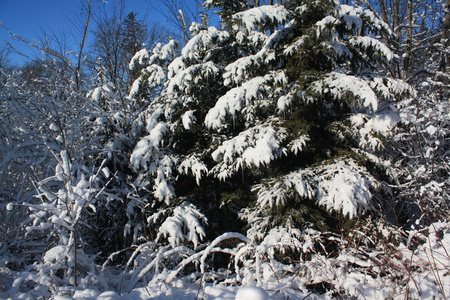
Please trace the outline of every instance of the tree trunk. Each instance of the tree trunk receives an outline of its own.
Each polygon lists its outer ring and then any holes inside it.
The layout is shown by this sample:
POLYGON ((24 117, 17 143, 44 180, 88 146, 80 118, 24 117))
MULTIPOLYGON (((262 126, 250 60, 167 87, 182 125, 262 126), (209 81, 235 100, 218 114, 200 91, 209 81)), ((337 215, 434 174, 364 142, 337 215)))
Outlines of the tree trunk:
POLYGON ((446 39, 447 41, 447 46, 448 44, 448 39, 450 38, 450 0, 446 0, 445 14, 444 19, 444 39, 446 39))
POLYGON ((86 0, 87 7, 88 13, 87 11, 86 21, 84 25, 82 39, 80 43, 80 46, 78 54, 78 58, 75 75, 76 79, 77 91, 80 92, 81 90, 81 74, 83 54, 88 33, 88 31, 90 23, 92 16, 92 5, 91 0, 86 0))
POLYGON ((412 0, 408 0, 407 5, 407 33, 406 46, 404 62, 403 68, 402 77, 405 80, 408 76, 410 67, 411 57, 413 32, 412 27, 413 29, 413 5, 412 0))
POLYGON ((382 17, 382 20, 386 23, 388 23, 388 17, 386 9, 385 0, 379 0, 379 4, 382 17))
POLYGON ((78 286, 77 271, 78 271, 77 266, 78 262, 77 253, 77 248, 76 235, 75 231, 72 231, 70 234, 73 239, 74 255, 73 260, 74 258, 73 272, 74 286, 78 286))
POLYGON ((400 0, 394 0, 393 3, 393 8, 392 23, 394 32, 397 38, 398 40, 400 36, 400 27, 399 29, 400 21, 400 0))
MULTIPOLYGON (((450 0, 446 0, 445 14, 443 24, 443 41, 447 49, 450 45, 450 40, 449 42, 450 36, 450 0)), ((440 71, 445 72, 447 71, 447 67, 449 63, 450 59, 449 55, 445 52, 444 52, 440 67, 440 71)))

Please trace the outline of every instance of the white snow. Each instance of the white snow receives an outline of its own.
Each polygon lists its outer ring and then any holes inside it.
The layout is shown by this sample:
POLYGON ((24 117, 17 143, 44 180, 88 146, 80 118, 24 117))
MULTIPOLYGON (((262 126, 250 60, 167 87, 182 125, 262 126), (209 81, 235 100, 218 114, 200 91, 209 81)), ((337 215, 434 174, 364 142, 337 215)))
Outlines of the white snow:
MULTIPOLYGON (((287 26, 287 27, 277 30, 268 37, 261 49, 255 54, 241 57, 225 67, 225 72, 223 75, 225 86, 239 85, 253 78, 251 75, 256 69, 264 69, 264 67, 272 62, 276 59, 276 54, 273 49, 277 46, 278 42, 283 40, 287 36, 296 28, 287 26)), ((258 33, 257 38, 261 37, 258 33)))
POLYGON ((131 98, 138 94, 140 86, 142 82, 142 77, 138 77, 133 83, 131 87, 129 95, 131 98))
POLYGON ((143 49, 139 51, 132 57, 132 58, 129 64, 129 68, 130 70, 134 70, 137 66, 137 64, 142 65, 149 59, 150 55, 150 54, 147 49, 143 49))
POLYGON ((331 164, 326 164, 318 169, 318 186, 319 188, 318 203, 324 206, 329 210, 339 211, 351 218, 358 216, 362 212, 371 209, 370 205, 370 201, 372 197, 371 187, 377 187, 377 182, 363 167, 359 166, 351 159, 337 161, 331 164))
POLYGON ((187 58, 190 59, 197 60, 201 58, 197 56, 201 51, 206 51, 215 45, 216 43, 221 42, 229 38, 229 33, 225 31, 221 31, 214 27, 208 27, 206 30, 202 30, 196 35, 189 40, 184 47, 181 52, 183 59, 187 58))
POLYGON ((193 89, 195 89, 195 85, 200 83, 203 80, 208 80, 219 74, 220 70, 218 66, 211 62, 207 62, 190 66, 184 70, 180 71, 169 80, 167 87, 167 94, 173 94, 179 91, 181 93, 190 94, 193 89))
POLYGON ((167 76, 170 80, 172 78, 182 70, 185 69, 186 66, 184 62, 182 57, 177 57, 171 62, 167 68, 168 71, 167 76))
POLYGON ((365 114, 361 113, 352 115, 350 118, 353 128, 359 136, 359 140, 360 146, 364 148, 368 148, 372 150, 377 150, 385 148, 382 141, 379 137, 379 134, 389 138, 393 133, 393 129, 397 123, 399 123, 401 120, 400 116, 392 110, 389 109, 387 110, 372 114, 365 114))
POLYGON ((232 138, 222 143, 211 155, 214 160, 219 163, 210 171, 219 179, 224 180, 231 176, 239 170, 245 167, 261 167, 268 164, 273 160, 280 157, 285 153, 285 149, 281 145, 281 141, 285 138, 286 134, 282 128, 275 130, 271 125, 258 125, 241 132, 238 136, 232 138))
POLYGON ((183 126, 186 130, 190 130, 191 128, 191 124, 195 122, 196 120, 195 115, 194 117, 194 112, 193 110, 189 110, 184 113, 182 117, 182 122, 183 126))
MULTIPOLYGON (((272 299, 276 300, 309 298, 316 299, 329 299, 329 296, 309 290, 305 285, 325 283, 329 284, 334 292, 338 292, 346 297, 372 299, 383 299, 397 295, 394 299, 403 299, 406 293, 416 299, 444 299, 442 295, 450 293, 450 278, 448 274, 450 241, 450 225, 445 222, 436 222, 419 230, 411 230, 407 246, 401 242, 395 249, 386 248, 382 242, 375 246, 380 250, 372 250, 365 246, 366 232, 353 231, 355 241, 347 241, 361 246, 357 249, 348 244, 337 256, 315 251, 321 242, 321 234, 311 230, 289 233, 284 229, 280 231, 273 230, 261 244, 255 245, 244 235, 236 233, 225 233, 212 242, 207 248, 200 248, 197 252, 184 246, 153 248, 156 244, 152 241, 136 247, 127 264, 129 271, 117 274, 110 273, 108 280, 116 283, 117 290, 96 287, 93 280, 89 282, 81 274, 80 287, 59 287, 53 298, 89 300, 100 299, 127 299, 131 300, 152 299, 193 299, 197 297, 204 299, 272 299), (274 248, 276 244, 289 244, 291 239, 296 240, 296 247, 301 249, 306 256, 293 265, 281 263, 274 259, 274 248), (215 271, 208 268, 208 259, 216 252, 228 253, 236 258, 235 273, 231 264, 228 270, 215 271), (185 276, 181 272, 183 268, 196 262, 201 263, 202 272, 185 276), (234 249, 220 248, 229 240, 241 240, 234 249), (421 241, 417 247, 411 250, 411 245, 421 241), (402 279, 400 281, 392 280, 391 275, 402 279)), ((29 272, 18 274, 11 287, 0 292, 0 297, 7 299, 33 299, 50 296, 47 289, 35 288, 27 291, 21 289, 34 281, 55 286, 55 280, 46 275, 39 273, 38 277, 29 272)), ((70 259, 70 249, 58 246, 46 254, 47 267, 65 269, 68 265, 66 259, 70 259)), ((89 262, 81 251, 79 254, 80 264, 84 265, 89 262)), ((104 266, 101 272, 107 272, 108 268, 104 266)), ((388 226, 388 234, 393 234, 388 226)), ((8 276, 3 283, 8 284, 8 276)), ((99 272, 91 269, 93 273, 99 272)))
POLYGON ((357 46, 361 48, 364 52, 371 48, 381 56, 385 61, 390 62, 395 58, 396 58, 396 56, 386 45, 386 44, 375 38, 367 36, 354 36, 356 37, 352 37, 349 41, 349 44, 353 46, 357 46))
POLYGON ((147 74, 148 78, 147 80, 148 82, 149 87, 154 87, 160 85, 165 81, 166 77, 163 69, 160 65, 153 64, 142 71, 147 74))
POLYGON ((201 186, 200 185, 200 181, 203 175, 208 173, 208 169, 207 167, 201 160, 197 155, 193 154, 185 158, 180 164, 178 168, 179 173, 188 175, 190 173, 195 176, 197 185, 201 186))
MULTIPOLYGON (((317 190, 315 181, 317 180, 313 170, 306 169, 292 172, 285 175, 280 178, 271 178, 253 186, 252 191, 257 193, 257 200, 256 204, 253 208, 241 210, 240 217, 249 223, 250 227, 247 234, 251 240, 256 241, 265 238, 269 227, 273 227, 271 216, 270 212, 279 209, 283 209, 288 202, 295 201, 294 199, 312 199, 317 195, 317 190)), ((293 229, 286 219, 287 224, 285 225, 292 233, 293 229)), ((273 234, 271 230, 268 235, 273 234)))
POLYGON ((49 127, 50 130, 55 131, 59 131, 60 129, 58 125, 54 122, 52 122, 49 127))
POLYGON ((173 212, 173 215, 167 218, 158 229, 158 233, 156 241, 157 242, 163 237, 168 239, 171 246, 174 247, 181 245, 185 241, 192 242, 195 249, 205 235, 202 223, 206 223, 206 218, 192 203, 185 202, 176 207, 173 212))
POLYGON ((311 37, 305 35, 299 38, 293 43, 287 47, 284 51, 285 56, 286 55, 290 55, 291 56, 297 53, 298 53, 299 49, 303 47, 305 44, 305 40, 311 37))
POLYGON ((267 292, 263 289, 258 287, 253 287, 248 286, 244 287, 240 287, 236 295, 235 300, 269 300, 269 296, 267 292))
POLYGON ((256 77, 235 88, 230 89, 226 94, 218 99, 214 107, 209 110, 205 118, 205 125, 209 128, 214 129, 218 129, 223 127, 226 120, 226 116, 229 115, 234 116, 246 107, 256 103, 272 90, 270 85, 281 84, 287 81, 283 72, 270 74, 264 76, 256 77))
POLYGON ((158 59, 163 60, 169 60, 175 56, 176 52, 178 46, 176 41, 174 40, 170 40, 167 44, 162 47, 159 51, 154 51, 154 55, 150 58, 150 63, 154 63, 154 60, 158 59))
POLYGON ((370 108, 374 111, 376 111, 379 103, 377 96, 368 83, 364 79, 350 75, 343 74, 335 72, 328 75, 322 80, 314 82, 311 86, 312 90, 318 93, 329 92, 337 100, 344 99, 348 93, 354 96, 358 100, 354 103, 350 103, 355 105, 370 108))
POLYGON ((333 27, 331 26, 339 23, 339 20, 332 16, 327 16, 322 19, 323 20, 318 21, 315 25, 317 27, 316 29, 316 33, 317 37, 320 37, 321 33, 325 31, 327 29, 333 27))
POLYGON ((91 98, 94 102, 99 103, 102 98, 108 99, 111 101, 116 101, 120 98, 114 93, 114 86, 112 83, 108 83, 101 86, 97 87, 93 90, 90 91, 86 96, 87 98, 91 98))
POLYGON ((269 27, 274 27, 278 25, 282 25, 286 23, 288 19, 289 12, 284 6, 280 5, 265 5, 257 7, 241 12, 237 13, 233 15, 234 22, 233 25, 233 29, 238 30, 242 30, 247 34, 252 31, 256 29, 263 30, 269 27))
POLYGON ((307 142, 311 140, 310 139, 307 135, 301 135, 297 138, 292 140, 289 144, 289 150, 295 154, 296 155, 303 150, 306 145, 307 142))
POLYGON ((163 138, 165 134, 169 131, 169 127, 165 123, 159 122, 155 127, 151 129, 150 134, 139 141, 135 147, 131 156, 130 161, 131 164, 136 170, 142 167, 146 168, 153 150, 156 149, 156 150, 163 146, 163 138))
POLYGON ((435 126, 431 125, 430 125, 426 128, 426 132, 430 135, 434 135, 438 130, 435 126))
POLYGON ((362 29, 363 21, 361 17, 363 13, 363 9, 359 7, 355 7, 347 5, 339 5, 337 9, 336 10, 336 15, 341 18, 340 19, 344 21, 348 29, 352 29, 354 30, 356 34, 360 34, 362 29))
MULTIPOLYGON (((310 146, 311 137, 303 133, 289 133, 282 118, 288 116, 297 100, 312 103, 310 91, 341 101, 347 101, 359 110, 342 122, 350 123, 350 133, 363 150, 352 150, 357 155, 387 169, 390 164, 372 153, 383 148, 383 141, 379 136, 391 137, 401 119, 395 108, 382 105, 382 101, 393 101, 404 94, 413 97, 418 95, 406 82, 370 73, 349 75, 336 71, 314 82, 308 91, 300 91, 300 87, 289 85, 284 73, 271 71, 278 55, 298 55, 309 42, 307 36, 298 37, 287 46, 282 39, 300 28, 287 23, 291 13, 280 5, 257 7, 234 15, 237 48, 244 49, 229 65, 214 64, 210 60, 217 45, 228 45, 233 37, 228 32, 194 23, 190 28, 193 37, 181 51, 181 56, 175 59, 177 44, 172 39, 165 45, 157 44, 151 53, 144 48, 132 58, 129 68, 143 73, 132 85, 130 96, 137 95, 141 88, 160 89, 160 97, 148 99, 150 109, 140 114, 138 130, 147 131, 132 150, 129 163, 134 172, 118 195, 109 194, 123 204, 128 221, 124 229, 126 235, 134 233, 133 244, 110 255, 102 266, 95 265, 94 258, 81 250, 90 248, 84 232, 100 229, 89 224, 89 217, 96 217, 98 196, 116 176, 106 165, 80 166, 74 144, 61 151, 49 143, 53 156, 54 174, 35 184, 33 204, 1 199, 0 216, 9 222, 23 217, 16 213, 24 206, 28 209, 26 240, 18 240, 14 233, 19 227, 8 228, 9 223, 2 224, 1 231, 12 231, 0 248, 0 299, 129 299, 217 299, 255 300, 268 299, 332 299, 336 298, 367 299, 444 299, 450 296, 450 225, 448 221, 432 221, 427 225, 417 222, 408 230, 386 225, 374 218, 362 223, 356 218, 373 209, 374 192, 382 186, 358 160, 347 157, 334 157, 321 163, 281 172, 270 165, 284 155, 300 160, 303 151, 310 146), (219 203, 214 184, 218 179, 232 185, 237 181, 228 179, 243 170, 254 172, 248 206, 237 213, 248 225, 246 234, 227 232, 210 241, 204 241, 207 221, 204 211, 215 209, 219 203), (336 233, 315 231, 284 214, 281 221, 275 220, 273 212, 293 208, 300 213, 305 202, 315 201, 328 211, 340 213, 356 220, 354 227, 336 233), (179 154, 171 135, 177 130, 198 130, 202 125, 211 130, 213 149, 179 154), (191 96, 204 81, 214 80, 229 89, 206 111, 190 105, 196 100, 191 96), (186 174, 199 185, 204 182, 210 184, 199 207, 192 204, 189 197, 176 196, 175 185, 186 174), (252 118, 254 107, 276 110, 280 117, 252 118), (231 122, 242 115, 245 121, 245 129, 237 133, 231 129, 231 122), (59 241, 48 240, 43 251, 33 237, 58 235, 59 241), (127 254, 128 261, 121 266, 111 263, 118 254, 127 254), (145 229, 151 229, 151 240, 139 233, 145 229), (24 265, 23 271, 8 267, 16 263, 24 265), (35 262, 27 264, 27 255, 36 255, 35 262), (183 114, 172 113, 177 105, 182 106, 183 114), (16 247, 25 247, 21 255, 15 256, 16 247), (319 293, 314 286, 327 288, 326 293, 319 293), (205 118, 204 124, 198 124, 195 116, 205 118), (74 283, 74 272, 78 272, 78 287, 74 283), (74 249, 74 235, 80 243, 74 249)), ((317 35, 328 40, 319 45, 334 51, 331 56, 351 57, 353 51, 373 50, 387 62, 395 60, 395 54, 372 34, 367 37, 354 36, 343 41, 339 39, 335 27, 342 24, 357 35, 362 33, 364 20, 374 21, 372 29, 390 31, 389 26, 377 18, 372 11, 341 4, 336 0, 330 2, 335 16, 327 16, 315 24, 317 35)), ((410 177, 427 177, 438 165, 431 162, 441 154, 445 159, 449 153, 445 139, 450 115, 448 100, 416 113, 416 105, 402 113, 403 121, 422 125, 420 135, 423 140, 424 164, 412 169, 410 177), (428 122, 437 113, 444 116, 440 124, 428 122), (429 141, 427 135, 437 139, 429 141)), ((86 96, 89 104, 115 104, 119 99, 112 84, 93 88, 86 96)), ((445 183, 427 179, 416 188, 420 197, 431 196, 443 202, 447 192, 445 183)), ((107 114, 97 117, 93 123, 99 128, 110 124, 107 114)), ((305 4, 295 10, 296 19, 301 19, 309 6, 305 4)), ((51 131, 60 131, 58 124, 45 121, 51 131)), ((116 120, 122 120, 123 112, 109 114, 116 120)), ((192 194, 198 190, 196 186, 183 186, 192 194)), ((204 0, 205 4, 214 4, 214 0, 204 0)), ((7 136, 4 143, 16 138, 7 136)), ((247 5, 254 5, 255 1, 247 0, 247 5)), ((135 132, 126 138, 136 138, 135 132)))

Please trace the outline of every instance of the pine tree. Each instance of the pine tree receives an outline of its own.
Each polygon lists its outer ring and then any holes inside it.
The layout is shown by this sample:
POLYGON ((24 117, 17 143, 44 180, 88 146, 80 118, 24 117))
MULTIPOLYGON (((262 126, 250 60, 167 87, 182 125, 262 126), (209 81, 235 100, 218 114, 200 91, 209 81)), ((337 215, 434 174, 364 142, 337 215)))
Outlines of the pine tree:
MULTIPOLYGON (((148 30, 144 23, 137 19, 137 14, 131 11, 125 18, 122 25, 122 34, 123 38, 122 43, 122 48, 124 52, 124 61, 129 62, 134 55, 145 46, 145 44, 148 34, 148 30)), ((138 76, 131 71, 128 75, 128 80, 131 84, 136 78, 138 76)))
MULTIPOLYGON (((285 1, 284 5, 264 5, 222 17, 230 25, 227 31, 195 24, 191 26, 193 37, 164 71, 164 85, 157 96, 142 115, 140 123, 146 133, 135 146, 130 162, 136 174, 136 185, 140 188, 149 223, 160 224, 176 217, 160 218, 173 212, 180 203, 192 205, 192 219, 209 220, 207 235, 212 238, 221 232, 247 228, 249 237, 260 241, 273 230, 283 229, 288 231, 311 228, 326 230, 336 229, 332 216, 360 217, 379 208, 388 162, 375 155, 385 144, 399 119, 391 103, 412 92, 408 85, 388 76, 391 66, 398 58, 381 40, 382 36, 391 35, 390 29, 369 10, 340 4, 336 1, 285 1)), ((164 233, 171 240, 196 242, 204 233, 197 230, 202 222, 190 223, 177 217, 179 221, 172 231, 164 233), (187 234, 190 224, 196 224, 187 234)), ((135 84, 142 90, 158 76, 135 84)))
POLYGON ((97 70, 97 76, 102 84, 111 83, 116 93, 122 97, 124 97, 131 84, 139 74, 128 71, 128 65, 132 57, 148 43, 152 44, 157 37, 155 24, 149 29, 142 20, 137 19, 137 14, 132 12, 124 16, 124 5, 120 5, 110 13, 106 13, 97 20, 97 26, 93 32, 94 36, 93 42, 91 45, 91 59, 92 67, 97 70))
POLYGON ((204 0, 204 6, 208 9, 219 8, 218 14, 220 17, 223 24, 227 26, 231 24, 231 19, 233 14, 243 11, 251 7, 251 1, 241 0, 204 0))

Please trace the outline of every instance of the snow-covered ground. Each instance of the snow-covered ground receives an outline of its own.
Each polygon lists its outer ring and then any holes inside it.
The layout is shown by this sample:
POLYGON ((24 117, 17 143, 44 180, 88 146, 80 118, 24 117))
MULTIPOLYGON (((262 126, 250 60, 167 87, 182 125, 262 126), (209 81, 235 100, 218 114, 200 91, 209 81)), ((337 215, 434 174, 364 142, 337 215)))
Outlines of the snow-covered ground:
MULTIPOLYGON (((146 299, 235 299, 243 300, 284 299, 406 299, 448 299, 450 292, 450 223, 436 222, 425 228, 410 231, 403 244, 383 243, 384 239, 370 232, 370 228, 355 230, 346 239, 330 236, 305 234, 303 241, 291 245, 304 254, 289 263, 282 263, 274 257, 289 246, 286 233, 281 231, 259 245, 254 245, 243 235, 236 233, 225 233, 201 250, 195 251, 185 247, 166 247, 155 248, 152 242, 137 248, 129 260, 124 270, 114 266, 95 266, 91 258, 80 251, 78 257, 79 271, 76 288, 71 270, 70 252, 60 245, 47 251, 42 261, 29 267, 27 271, 13 271, 6 268, 8 258, 1 258, 0 299, 127 299, 131 300, 146 299), (219 252, 230 255, 229 267, 213 270, 209 264, 214 254, 219 252), (334 254, 316 250, 323 241, 330 242, 335 241, 340 244, 340 251, 334 254), (243 241, 232 249, 221 248, 221 243, 230 239, 239 239, 243 241), (368 239, 377 244, 367 248, 368 239)), ((393 234, 386 229, 380 229, 379 234, 393 234)))

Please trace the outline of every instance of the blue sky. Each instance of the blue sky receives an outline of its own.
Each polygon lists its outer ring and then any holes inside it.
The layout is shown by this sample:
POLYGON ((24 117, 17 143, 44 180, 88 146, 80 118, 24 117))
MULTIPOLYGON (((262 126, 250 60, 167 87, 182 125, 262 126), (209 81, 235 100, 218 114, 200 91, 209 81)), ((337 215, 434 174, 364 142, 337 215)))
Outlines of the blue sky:
MULTIPOLYGON (((0 20, 10 31, 23 37, 31 41, 37 37, 43 35, 41 30, 45 30, 49 35, 53 32, 60 36, 64 32, 69 32, 73 25, 70 19, 76 19, 80 14, 80 2, 85 0, 0 0, 0 20)), ((165 27, 169 27, 170 23, 164 17, 161 12, 158 12, 153 9, 155 6, 164 10, 164 6, 156 0, 125 0, 126 12, 134 11, 138 13, 138 17, 142 17, 147 14, 147 19, 153 22, 158 22, 165 27)), ((4 28, 0 26, 0 49, 6 45, 5 39, 9 41, 13 46, 27 54, 33 56, 33 50, 24 44, 11 39, 4 28)), ((16 55, 11 55, 10 58, 13 63, 20 64, 27 59, 16 55)), ((96 9, 101 5, 111 5, 115 0, 91 0, 99 3, 96 9)), ((197 7, 195 0, 185 0, 184 2, 190 7, 197 7)), ((94 29, 95 24, 90 28, 94 29)))

